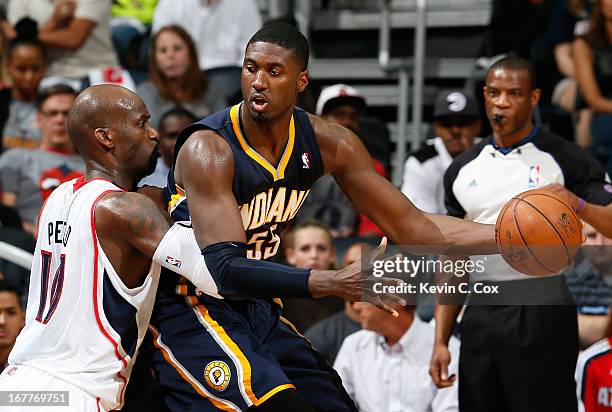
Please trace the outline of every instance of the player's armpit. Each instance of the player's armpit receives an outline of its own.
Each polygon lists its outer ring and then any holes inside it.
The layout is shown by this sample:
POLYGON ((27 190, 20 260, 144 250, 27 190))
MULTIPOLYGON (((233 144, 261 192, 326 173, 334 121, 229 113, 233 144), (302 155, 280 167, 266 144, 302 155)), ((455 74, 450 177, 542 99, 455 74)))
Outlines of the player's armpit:
POLYGON ((172 224, 168 216, 162 212, 151 199, 141 194, 132 192, 112 192, 100 199, 95 209, 95 223, 98 236, 104 238, 120 247, 131 246, 148 258, 152 258, 159 243, 172 224))

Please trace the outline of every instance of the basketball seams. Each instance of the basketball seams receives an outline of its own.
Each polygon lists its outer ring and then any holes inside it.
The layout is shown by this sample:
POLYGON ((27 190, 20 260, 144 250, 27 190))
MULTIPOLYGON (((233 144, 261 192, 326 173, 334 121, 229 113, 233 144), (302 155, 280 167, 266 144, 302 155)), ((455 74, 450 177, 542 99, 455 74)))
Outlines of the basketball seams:
MULTIPOLYGON (((569 253, 568 246, 564 238, 560 232, 550 219, 546 216, 534 205, 523 198, 519 198, 518 200, 525 203, 531 208, 536 211, 554 230, 560 240, 563 244, 565 253, 565 258, 566 264, 569 263, 569 253)), ((540 265, 548 270, 550 270, 540 263, 538 259, 534 257, 540 265)), ((520 234, 520 226, 516 223, 520 234)), ((549 195, 548 197, 555 199, 557 199, 549 195)), ((529 250, 529 244, 525 243, 528 247, 529 250)), ((521 235, 522 238, 522 232, 521 235)))
MULTIPOLYGON (((538 258, 534 254, 531 250, 528 243, 527 243, 520 227, 519 223, 516 218, 517 214, 516 211, 517 205, 523 200, 520 198, 513 198, 517 200, 512 211, 512 218, 515 224, 518 233, 522 241, 524 247, 529 253, 534 261, 545 271, 552 272, 552 271, 542 264, 538 258)), ((532 205, 528 203, 530 206, 532 205)))

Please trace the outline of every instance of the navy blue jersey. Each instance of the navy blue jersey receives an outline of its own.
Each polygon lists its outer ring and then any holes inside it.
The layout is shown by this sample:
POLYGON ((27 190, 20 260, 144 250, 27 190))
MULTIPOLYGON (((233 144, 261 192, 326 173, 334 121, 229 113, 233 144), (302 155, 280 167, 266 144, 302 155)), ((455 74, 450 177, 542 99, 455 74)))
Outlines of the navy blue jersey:
MULTIPOLYGON (((284 228, 295 216, 308 194, 310 187, 323 173, 323 164, 318 144, 307 113, 299 108, 295 108, 290 124, 289 135, 285 150, 277 166, 273 166, 253 149, 249 144, 240 120, 241 103, 210 116, 185 128, 178 138, 175 147, 175 158, 186 139, 197 130, 208 129, 215 131, 227 141, 231 148, 234 160, 233 192, 239 208, 246 234, 248 258, 269 259, 277 253, 280 243, 280 234, 284 228)), ((174 181, 174 166, 169 172, 167 189, 168 210, 175 221, 189 221, 190 217, 184 190, 174 181)))

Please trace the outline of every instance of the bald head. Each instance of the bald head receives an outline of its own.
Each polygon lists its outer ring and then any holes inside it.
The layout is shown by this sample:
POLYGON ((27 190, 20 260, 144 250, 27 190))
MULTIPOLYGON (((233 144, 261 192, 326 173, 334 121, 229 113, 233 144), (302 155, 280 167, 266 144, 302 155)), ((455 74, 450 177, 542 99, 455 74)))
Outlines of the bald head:
POLYGON ((126 118, 126 114, 132 112, 139 104, 143 104, 139 96, 124 87, 116 85, 97 85, 86 88, 76 99, 68 116, 67 125, 69 136, 81 154, 88 156, 91 152, 91 146, 94 142, 94 131, 99 128, 106 128, 115 127, 126 118))

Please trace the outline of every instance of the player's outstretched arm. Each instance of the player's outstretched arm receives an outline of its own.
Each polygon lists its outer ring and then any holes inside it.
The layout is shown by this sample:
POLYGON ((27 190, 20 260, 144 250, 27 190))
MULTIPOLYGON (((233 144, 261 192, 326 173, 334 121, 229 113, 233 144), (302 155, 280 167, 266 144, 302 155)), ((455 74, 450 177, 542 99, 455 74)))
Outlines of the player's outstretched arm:
POLYGON ((605 236, 612 239, 612 202, 606 206, 598 205, 584 201, 562 185, 557 183, 549 185, 543 188, 550 190, 563 196, 568 200, 581 219, 582 219, 588 223, 605 236))
POLYGON ((396 188, 387 180, 375 172, 369 154, 359 139, 349 130, 341 126, 327 122, 315 116, 310 116, 321 150, 326 171, 332 173, 344 192, 359 210, 374 221, 392 241, 398 244, 415 246, 430 245, 435 247, 422 252, 435 253, 448 252, 448 246, 477 247, 480 253, 496 253, 494 225, 479 224, 447 216, 425 213, 417 208, 396 188))
MULTIPOLYGON (((193 133, 180 149, 176 162, 175 179, 185 190, 189 205, 191 220, 197 242, 202 251, 206 264, 217 284, 220 294, 225 297, 318 297, 333 295, 353 300, 360 300, 368 282, 363 282, 364 274, 363 270, 341 271, 326 271, 298 269, 265 261, 247 259, 245 232, 237 203, 232 190, 234 171, 234 161, 232 152, 227 142, 214 132, 206 130, 193 133)), ((388 296, 390 302, 399 302, 398 298, 388 296)))

